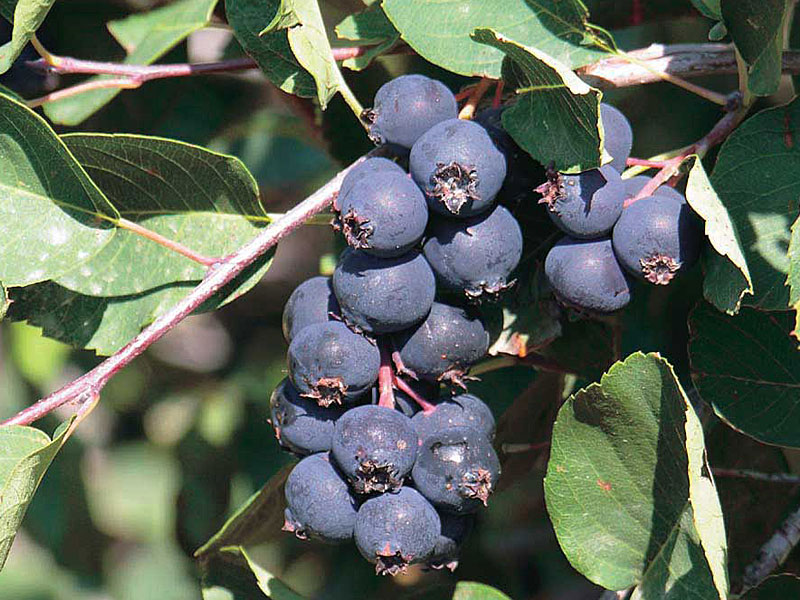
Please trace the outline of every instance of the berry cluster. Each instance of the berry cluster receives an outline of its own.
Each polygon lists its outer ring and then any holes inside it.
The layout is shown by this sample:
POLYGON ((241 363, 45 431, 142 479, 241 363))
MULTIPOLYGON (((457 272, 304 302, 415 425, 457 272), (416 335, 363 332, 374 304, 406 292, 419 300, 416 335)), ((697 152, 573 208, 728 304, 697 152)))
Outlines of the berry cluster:
POLYGON ((681 193, 667 186, 658 187, 652 195, 630 202, 651 178, 640 176, 623 181, 620 176, 631 150, 633 135, 628 121, 620 111, 608 104, 601 104, 601 119, 605 135, 605 148, 612 158, 611 162, 601 167, 576 174, 549 173, 547 182, 537 188, 552 220, 566 235, 549 252, 545 261, 545 274, 558 300, 568 306, 591 313, 610 313, 627 305, 630 300, 630 282, 627 273, 654 284, 666 285, 680 272, 692 266, 699 256, 702 231, 699 222, 681 193))
POLYGON ((335 227, 347 243, 332 277, 313 277, 297 287, 286 304, 282 326, 288 343, 288 376, 271 395, 271 420, 281 446, 303 457, 290 474, 286 483, 285 529, 305 538, 338 543, 352 538, 361 553, 382 574, 396 574, 415 562, 435 568, 455 568, 460 546, 471 528, 475 511, 486 504, 500 474, 500 464, 492 445, 495 423, 489 406, 465 390, 469 367, 486 355, 491 337, 476 305, 493 300, 514 283, 511 276, 522 255, 522 233, 514 216, 494 201, 506 178, 507 159, 482 124, 458 119, 455 97, 443 84, 419 75, 407 75, 383 85, 366 115, 374 141, 408 156, 408 172, 391 159, 370 157, 347 173, 335 203, 335 227))

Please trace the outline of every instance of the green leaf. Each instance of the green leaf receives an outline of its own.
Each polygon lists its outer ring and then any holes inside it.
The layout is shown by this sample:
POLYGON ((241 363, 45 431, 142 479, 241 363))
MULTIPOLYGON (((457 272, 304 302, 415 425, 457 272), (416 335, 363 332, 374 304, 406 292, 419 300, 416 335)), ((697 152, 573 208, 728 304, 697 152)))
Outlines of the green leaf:
POLYGON ((526 47, 535 48, 572 69, 594 62, 613 49, 613 42, 607 34, 588 24, 588 12, 580 0, 440 0, 384 0, 382 6, 387 15, 407 43, 422 56, 434 64, 463 75, 500 79, 503 54, 496 48, 475 43, 470 37, 476 28, 490 28, 526 47))
POLYGON ((561 407, 555 424, 545 486, 545 500, 560 546, 574 567, 596 584, 614 590, 637 585, 633 598, 727 598, 726 551, 725 531, 719 501, 706 463, 702 427, 671 366, 657 354, 636 353, 614 366, 597 382, 576 393, 561 407))
POLYGON ((774 575, 766 579, 756 588, 750 591, 744 596, 744 600, 776 600, 794 598, 800 597, 800 579, 794 574, 784 574, 774 575))
POLYGON ((520 99, 504 112, 502 118, 504 128, 524 150, 544 165, 554 161, 557 170, 565 172, 579 172, 600 166, 603 156, 601 127, 599 123, 599 109, 601 94, 580 79, 566 66, 534 47, 524 46, 490 29, 477 29, 472 38, 501 50, 520 67, 525 87, 516 91, 520 99))
POLYGON ((452 600, 512 600, 509 596, 490 586, 480 583, 474 582, 462 581, 457 584, 453 595, 452 600))
POLYGON ((47 469, 64 442, 72 420, 60 424, 52 439, 43 432, 35 428, 24 426, 10 426, 0 427, 0 570, 4 565, 15 536, 21 524, 28 506, 47 469))
POLYGON ((4 319, 10 305, 10 302, 8 297, 8 293, 6 289, 0 281, 0 322, 4 319))
POLYGON ((788 254, 790 263, 787 284, 790 289, 790 295, 789 304, 796 312, 795 326, 793 335, 800 343, 800 216, 791 227, 791 235, 788 254))
POLYGON ((8 97, 0 96, 0 185, 0 253, 4 258, 0 263, 0 278, 7 287, 25 285, 60 276, 75 268, 98 252, 113 238, 115 231, 108 222, 118 218, 116 212, 58 137, 42 118, 22 104, 8 97))
POLYGON ((13 24, 12 36, 10 41, 0 46, 0 74, 4 73, 10 69, 13 63, 42 24, 55 0, 0 0, 0 13, 13 24))
MULTIPOLYGON (((157 9, 141 14, 132 15, 122 20, 109 22, 107 27, 127 53, 124 64, 147 65, 156 61, 192 33, 206 26, 210 19, 217 0, 177 0, 177 1, 157 9)), ((117 88, 95 90, 47 103, 44 107, 45 114, 54 122, 66 125, 76 125, 80 123, 113 99, 121 90, 117 88)), ((92 81, 113 78, 113 76, 103 75, 88 79, 92 81)))
MULTIPOLYGON (((236 158, 177 141, 151 137, 129 135, 75 134, 62 137, 67 146, 122 217, 208 257, 222 257, 234 251, 253 238, 268 220, 260 201, 257 184, 243 164, 236 158)), ((128 230, 120 228, 112 240, 98 253, 79 268, 53 280, 71 290, 90 296, 120 296, 137 294, 176 282, 201 281, 207 268, 184 256, 128 230)))
POLYGON ((778 89, 781 75, 781 65, 783 21, 787 11, 787 0, 721 0, 721 14, 727 30, 748 68, 748 87, 753 94, 761 96, 771 95, 778 89))
POLYGON ((695 7, 699 11, 705 16, 718 21, 722 19, 722 16, 720 6, 720 0, 691 0, 691 2, 695 7))
POLYGON ((203 600, 253 600, 257 598, 268 598, 272 600, 303 600, 303 597, 292 590, 285 584, 255 562, 242 546, 227 548, 211 557, 201 561, 203 600))
POLYGON ((317 97, 323 111, 336 92, 342 92, 345 97, 351 95, 333 56, 325 27, 317 0, 283 0, 281 4, 291 4, 293 12, 299 22, 288 29, 287 34, 290 48, 302 67, 312 75, 316 83, 317 97))
POLYGON ((371 63, 373 59, 379 56, 393 46, 399 39, 399 34, 387 17, 380 4, 375 3, 362 12, 351 15, 342 20, 335 28, 335 32, 338 38, 351 41, 357 46, 365 46, 369 47, 362 56, 347 59, 342 62, 344 67, 357 71, 363 69, 371 63))
POLYGON ((262 488, 254 494, 229 518, 219 531, 194 553, 195 557, 201 559, 228 546, 245 546, 257 544, 272 540, 281 535, 281 529, 284 519, 284 484, 294 464, 285 466, 272 476, 262 488))
POLYGON ((710 242, 711 251, 707 256, 708 264, 703 288, 705 298, 719 309, 733 315, 738 312, 743 297, 747 294, 753 295, 753 286, 746 260, 734 225, 726 208, 712 186, 699 157, 693 156, 686 188, 686 199, 694 211, 705 220, 705 233, 710 242))
MULTIPOLYGON (((111 355, 125 345, 146 326, 181 300, 194 289, 195 283, 177 283, 132 296, 104 297, 87 296, 67 289, 52 282, 46 282, 21 288, 11 288, 12 303, 8 313, 8 319, 16 321, 24 321, 42 328, 44 335, 79 348, 94 350, 98 355, 111 355)), ((258 282, 271 264, 274 249, 248 267, 236 278, 201 306, 197 312, 212 311, 232 301, 248 291, 258 282)))
POLYGON ((260 36, 260 32, 271 23, 281 4, 278 0, 226 0, 225 5, 227 18, 237 40, 248 55, 252 57, 270 81, 286 92, 304 97, 313 97, 317 91, 313 76, 300 65, 289 44, 287 30, 276 31, 260 36))
POLYGON ((734 318, 714 311, 709 305, 702 304, 691 313, 689 323, 690 331, 689 354, 694 383, 704 400, 712 405, 717 413, 736 429, 762 442, 786 446, 800 447, 800 413, 795 412, 800 404, 800 355, 788 334, 794 329, 790 312, 767 313, 745 308, 734 318))
POLYGON ((720 151, 711 179, 713 187, 726 208, 738 234, 752 280, 754 295, 742 298, 742 305, 771 310, 786 310, 789 306, 789 289, 785 284, 789 268, 788 249, 790 238, 790 226, 797 217, 800 197, 800 180, 796 176, 800 169, 800 101, 796 99, 785 106, 764 110, 744 122, 727 140, 720 151))

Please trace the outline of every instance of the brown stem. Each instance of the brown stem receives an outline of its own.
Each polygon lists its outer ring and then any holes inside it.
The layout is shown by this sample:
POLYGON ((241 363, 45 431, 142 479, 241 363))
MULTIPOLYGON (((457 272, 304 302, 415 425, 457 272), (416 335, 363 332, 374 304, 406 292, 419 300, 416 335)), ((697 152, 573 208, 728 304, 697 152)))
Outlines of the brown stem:
POLYGON ((458 118, 468 120, 473 118, 477 108, 477 105, 488 90, 494 80, 483 77, 474 87, 468 97, 467 101, 458 114, 458 118))
POLYGON ((781 524, 766 543, 762 546, 755 560, 745 568, 743 578, 743 588, 740 595, 751 589, 756 587, 783 563, 800 541, 800 507, 796 507, 781 524))
MULTIPOLYGON (((665 45, 654 44, 648 47, 627 52, 627 56, 636 60, 635 64, 625 57, 615 56, 601 60, 578 70, 578 74, 590 85, 603 89, 627 87, 662 82, 664 73, 683 78, 690 78, 709 75, 738 74, 735 56, 732 46, 728 44, 687 44, 665 45)), ((782 58, 782 68, 784 73, 800 73, 800 51, 786 51, 782 58)))
POLYGON ((715 477, 724 477, 746 479, 774 483, 793 484, 800 484, 800 475, 796 475, 791 473, 767 473, 746 469, 739 469, 719 468, 715 467, 712 470, 715 477))
POLYGON ((135 89, 141 84, 128 78, 116 78, 104 80, 89 81, 55 91, 40 97, 26 101, 26 105, 31 108, 35 108, 47 103, 70 97, 94 90, 114 88, 121 89, 135 89))
POLYGON ((306 199, 287 212, 284 217, 269 226, 250 242, 209 269, 204 280, 184 298, 142 331, 125 346, 87 373, 5 421, 1 425, 21 425, 30 424, 64 404, 76 401, 82 403, 99 393, 106 384, 115 374, 141 354, 152 344, 163 336, 272 247, 314 215, 330 206, 344 176, 364 159, 359 159, 306 199))
POLYGON ((198 253, 178 242, 169 239, 161 235, 138 224, 123 218, 114 221, 118 227, 128 230, 186 257, 204 266, 209 267, 219 262, 219 258, 210 258, 198 253))
POLYGON ((698 154, 701 158, 712 147, 719 144, 727 138, 746 115, 748 107, 742 106, 728 113, 716 123, 712 130, 697 142, 689 146, 680 154, 673 158, 666 161, 660 171, 649 181, 645 185, 637 195, 625 201, 624 206, 626 208, 642 198, 651 196, 657 188, 679 173, 680 168, 686 158, 693 154, 698 154))

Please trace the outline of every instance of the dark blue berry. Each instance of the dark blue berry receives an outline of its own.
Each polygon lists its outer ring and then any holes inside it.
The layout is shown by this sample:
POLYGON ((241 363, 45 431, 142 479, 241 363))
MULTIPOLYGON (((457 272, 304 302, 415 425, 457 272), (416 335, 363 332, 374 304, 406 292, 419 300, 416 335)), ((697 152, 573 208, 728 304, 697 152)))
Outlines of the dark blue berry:
POLYGON ((619 174, 613 167, 607 165, 597 169, 593 169, 574 175, 557 173, 552 175, 547 183, 536 189, 544 194, 540 203, 546 204, 550 218, 560 229, 572 237, 582 239, 594 239, 610 233, 623 210, 623 204, 626 198, 626 190, 619 174))
POLYGON ((401 332, 394 337, 403 366, 417 377, 425 380, 452 383, 463 387, 463 379, 469 367, 485 356, 489 345, 489 335, 480 318, 469 313, 461 308, 435 302, 427 318, 416 328, 401 332))
POLYGON ((557 298, 563 303, 571 307, 590 312, 609 313, 624 307, 630 300, 630 292, 628 280, 614 254, 610 238, 604 238, 596 240, 578 240, 565 236, 549 252, 545 261, 545 274, 557 298))
POLYGON ((622 112, 609 104, 601 103, 600 108, 600 116, 604 131, 604 143, 606 152, 613 158, 609 165, 621 173, 626 167, 626 162, 632 149, 633 133, 629 122, 622 112))
POLYGON ((381 406, 365 405, 348 410, 337 420, 333 435, 332 456, 358 493, 386 492, 399 488, 410 471, 416 458, 418 439, 409 418, 395 410, 381 406))
MULTIPOLYGON (((635 197, 652 178, 644 175, 639 175, 623 181, 625 186, 626 194, 629 198, 635 197)), ((678 191, 668 185, 663 185, 656 188, 652 195, 664 195, 672 197, 680 202, 686 202, 685 197, 678 191)))
POLYGON ((302 397, 288 378, 280 382, 273 392, 270 399, 270 409, 271 421, 277 438, 281 446, 299 455, 306 455, 330 450, 331 446, 335 420, 342 414, 341 409, 334 407, 320 407, 315 401, 302 397))
POLYGON ((371 139, 377 144, 392 143, 409 148, 428 130, 441 121, 456 118, 458 109, 454 95, 445 85, 438 81, 419 74, 412 74, 398 77, 382 85, 375 96, 373 108, 366 111, 365 115, 370 125, 369 130, 371 139))
POLYGON ((339 305, 333 292, 330 277, 317 276, 309 279, 297 286, 290 296, 284 308, 282 319, 282 327, 285 340, 289 343, 299 331, 311 324, 326 322, 339 315, 339 305))
POLYGON ((339 195, 337 202, 339 212, 338 224, 348 244, 352 247, 380 257, 392 257, 405 253, 422 239, 428 219, 428 209, 423 193, 406 173, 384 170, 370 177, 363 178, 350 186, 346 193, 339 195))
POLYGON ((463 514, 475 512, 482 505, 487 505, 489 496, 495 488, 500 472, 500 463, 490 442, 484 434, 471 427, 455 427, 441 430, 422 440, 412 474, 415 485, 419 492, 438 508, 452 513, 463 514))
POLYGON ((347 483, 331 463, 328 453, 318 453, 304 458, 296 464, 288 477, 285 487, 286 508, 284 530, 292 532, 300 539, 313 539, 333 543, 343 542, 352 538, 357 514, 357 504, 349 489, 347 483))
POLYGON ((366 179, 371 179, 383 173, 392 173, 406 175, 405 171, 394 161, 383 157, 370 157, 351 169, 342 181, 335 204, 335 208, 339 209, 339 198, 347 195, 355 184, 366 179))
POLYGON ((408 565, 425 561, 433 552, 441 530, 440 518, 431 504, 417 491, 408 487, 403 487, 396 493, 382 494, 363 503, 358 512, 355 523, 354 538, 357 548, 366 559, 376 565, 376 573, 383 575, 393 575, 406 572, 408 565))
POLYGON ((332 321, 308 326, 301 330, 291 342, 288 352, 288 363, 290 379, 302 396, 314 400, 321 406, 352 402, 369 390, 376 383, 380 364, 380 353, 377 347, 365 338, 353 332, 342 322, 332 321))
POLYGON ((507 173, 500 191, 497 196, 498 200, 513 206, 530 199, 532 191, 544 177, 544 169, 512 139, 503 126, 502 121, 502 114, 506 107, 501 107, 482 110, 476 114, 474 121, 484 127, 497 148, 503 153, 507 164, 507 173))
POLYGON ((684 271, 695 263, 699 255, 702 238, 702 225, 686 202, 682 202, 671 195, 661 193, 640 199, 625 209, 613 231, 613 247, 618 260, 629 272, 652 283, 667 285, 679 271, 684 271))
POLYGON ((349 325, 358 330, 373 334, 389 333, 406 329, 423 320, 430 310, 435 294, 435 277, 428 263, 420 253, 413 252, 392 258, 380 258, 352 249, 346 249, 342 254, 333 276, 333 288, 340 305, 342 314, 349 325))
POLYGON ((517 221, 505 207, 497 206, 490 211, 465 219, 456 219, 440 217, 433 220, 430 230, 430 237, 425 243, 423 251, 439 281, 446 289, 462 291, 469 299, 478 300, 496 297, 511 285, 509 277, 518 264, 522 254, 523 241, 521 230, 517 221))
POLYGON ((471 531, 475 520, 473 514, 460 515, 444 512, 439 512, 441 524, 441 531, 432 554, 427 560, 427 564, 430 568, 438 570, 444 568, 454 571, 458 565, 458 559, 462 545, 471 531))
POLYGON ((469 426, 484 434, 491 441, 494 435, 495 421, 491 410, 482 400, 471 394, 461 394, 437 403, 431 412, 419 412, 412 417, 412 424, 420 439, 425 439, 430 435, 442 429, 459 426, 469 426))
POLYGON ((430 209, 444 215, 456 215, 460 217, 468 217, 489 209, 506 176, 506 162, 504 156, 496 147, 483 127, 474 122, 460 119, 452 119, 438 124, 426 132, 413 146, 410 154, 409 167, 412 176, 425 193, 430 209))

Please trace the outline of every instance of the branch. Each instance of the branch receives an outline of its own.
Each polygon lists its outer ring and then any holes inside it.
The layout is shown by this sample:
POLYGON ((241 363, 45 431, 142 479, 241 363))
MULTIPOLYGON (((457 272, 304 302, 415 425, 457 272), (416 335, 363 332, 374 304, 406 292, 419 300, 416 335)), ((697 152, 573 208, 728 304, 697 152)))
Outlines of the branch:
POLYGON ((800 507, 797 507, 782 523, 778 529, 761 548, 755 560, 744 569, 742 593, 756 587, 783 563, 800 540, 800 507))
POLYGON ((359 159, 306 199, 287 212, 282 218, 269 226, 249 243, 211 267, 203 281, 182 300, 144 329, 128 344, 87 373, 5 421, 1 425, 25 425, 33 422, 59 407, 71 402, 83 403, 97 396, 109 380, 118 372, 174 327, 261 256, 314 215, 324 210, 331 204, 344 176, 364 159, 359 159))
POLYGON ((725 477, 747 479, 773 483, 796 484, 800 484, 800 475, 796 475, 791 473, 767 473, 746 469, 713 468, 712 470, 715 477, 725 477))
MULTIPOLYGON (((710 75, 737 74, 737 67, 733 48, 727 44, 687 44, 665 45, 654 44, 646 48, 639 49, 626 53, 628 57, 635 59, 636 64, 623 57, 616 56, 598 61, 577 71, 578 75, 591 85, 603 89, 626 87, 661 82, 665 73, 683 78, 690 78, 710 75)), ((783 54, 783 73, 800 73, 800 51, 788 51, 783 54)))

